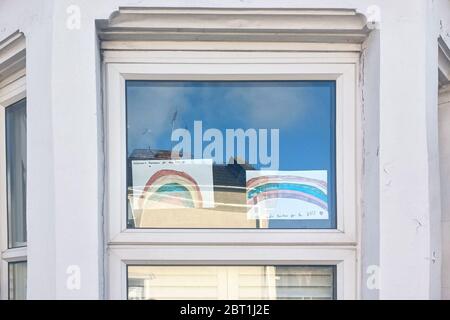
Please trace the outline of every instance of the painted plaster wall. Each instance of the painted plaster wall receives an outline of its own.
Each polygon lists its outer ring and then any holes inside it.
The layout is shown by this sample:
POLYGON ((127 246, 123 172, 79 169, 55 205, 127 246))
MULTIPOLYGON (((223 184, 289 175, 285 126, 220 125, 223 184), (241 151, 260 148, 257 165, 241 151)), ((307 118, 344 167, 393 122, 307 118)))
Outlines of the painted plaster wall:
POLYGON ((379 102, 380 92, 380 34, 379 30, 374 30, 370 34, 368 38, 363 45, 360 59, 359 84, 361 91, 361 125, 363 129, 363 140, 362 144, 363 156, 362 202, 361 241, 361 263, 363 271, 361 275, 361 294, 366 299, 379 299, 379 280, 377 276, 378 268, 380 264, 380 217, 379 213, 380 207, 379 150, 380 106, 379 102))
POLYGON ((54 150, 53 143, 54 135, 52 113, 53 108, 52 99, 52 51, 53 3, 46 1, 34 1, 29 3, 24 1, 0 1, 0 39, 3 39, 18 29, 25 33, 27 50, 27 96, 28 100, 27 113, 27 142, 29 146, 27 153, 28 159, 34 159, 27 163, 27 230, 29 259, 28 264, 28 276, 30 280, 29 297, 35 297, 50 298, 55 297, 55 276, 56 271, 55 256, 55 222, 54 185, 54 150), (39 288, 38 292, 32 288, 39 288))
POLYGON ((94 20, 106 18, 120 6, 238 7, 331 8, 354 8, 365 14, 374 3, 380 8, 381 20, 379 33, 368 41, 364 76, 367 86, 364 94, 368 127, 366 132, 367 152, 363 187, 364 213, 362 217, 362 230, 374 235, 379 242, 366 235, 362 238, 363 261, 361 293, 363 298, 438 298, 440 294, 440 242, 436 230, 440 228, 439 170, 437 132, 437 63, 434 53, 437 33, 441 32, 450 44, 450 37, 446 35, 450 21, 450 4, 448 0, 406 0, 398 1, 376 0, 334 0, 228 1, 220 4, 214 1, 89 0, 0 0, 0 40, 19 29, 25 33, 27 41, 27 74, 29 159, 28 170, 28 216, 29 298, 103 298, 102 229, 101 206, 103 195, 103 171, 100 117, 99 77, 100 73, 94 20), (366 288, 364 272, 373 263, 380 265, 379 293, 366 288), (80 29, 71 30, 66 27, 68 6, 74 4, 80 6, 82 20, 80 29), (80 266, 81 286, 79 290, 69 290, 66 285, 67 278, 66 269, 72 265, 80 266), (435 250, 437 259, 433 262, 432 255, 435 250))

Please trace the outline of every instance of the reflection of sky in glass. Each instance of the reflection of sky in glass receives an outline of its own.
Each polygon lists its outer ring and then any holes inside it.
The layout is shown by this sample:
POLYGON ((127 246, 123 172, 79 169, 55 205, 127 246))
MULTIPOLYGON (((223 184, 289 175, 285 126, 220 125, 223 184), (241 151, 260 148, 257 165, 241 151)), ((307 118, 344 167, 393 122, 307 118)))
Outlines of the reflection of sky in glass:
MULTIPOLYGON (((335 121, 334 117, 335 97, 335 82, 330 81, 156 81, 127 81, 127 134, 128 156, 136 149, 148 149, 171 150, 176 143, 170 140, 173 129, 182 128, 189 129, 194 140, 193 128, 195 120, 202 120, 203 132, 209 128, 219 129, 225 138, 225 129, 279 129, 280 140, 279 151, 279 170, 328 170, 328 177, 334 177, 334 141, 335 121)), ((331 218, 334 213, 334 181, 329 181, 329 205, 331 218)), ((319 222, 312 227, 329 227, 330 221, 319 222)), ((298 221, 299 224, 312 222, 298 221)), ((209 143, 205 141, 203 148, 209 143)))

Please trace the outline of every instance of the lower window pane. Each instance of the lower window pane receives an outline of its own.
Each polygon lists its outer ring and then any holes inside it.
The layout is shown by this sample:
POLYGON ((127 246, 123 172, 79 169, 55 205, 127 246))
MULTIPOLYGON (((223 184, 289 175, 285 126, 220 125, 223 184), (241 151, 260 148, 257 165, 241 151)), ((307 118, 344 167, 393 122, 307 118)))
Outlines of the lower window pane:
POLYGON ((9 263, 9 300, 25 300, 27 291, 27 262, 15 262, 13 263, 9 263))
POLYGON ((335 266, 128 266, 128 299, 197 299, 201 300, 224 299, 247 299, 251 300, 270 299, 335 299, 335 266))

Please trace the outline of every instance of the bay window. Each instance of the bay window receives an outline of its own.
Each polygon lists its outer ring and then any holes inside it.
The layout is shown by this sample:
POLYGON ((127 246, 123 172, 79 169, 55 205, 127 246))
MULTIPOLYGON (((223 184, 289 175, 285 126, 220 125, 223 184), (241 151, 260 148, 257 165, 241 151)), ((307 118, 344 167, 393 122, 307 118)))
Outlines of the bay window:
MULTIPOLYGON (((231 10, 159 9, 121 8, 112 19, 97 24, 102 50, 105 90, 104 117, 105 125, 106 193, 105 197, 108 297, 122 299, 348 299, 358 296, 358 220, 359 136, 356 82, 361 38, 356 36, 353 43, 341 44, 336 33, 336 44, 294 42, 283 30, 278 30, 275 21, 307 15, 312 25, 292 22, 292 30, 301 40, 317 19, 327 14, 332 21, 342 13, 273 10, 251 13, 231 10), (237 16, 244 17, 256 38, 249 40, 247 27, 237 26, 222 34, 223 27, 237 16), (154 24, 165 24, 176 19, 177 35, 171 32, 172 24, 165 31, 154 24), (198 34, 198 21, 207 21, 202 32, 198 34), (135 33, 132 41, 124 35, 127 30, 135 33), (211 20, 202 20, 210 14, 216 17, 211 20), (270 15, 270 19, 261 19, 262 15, 270 15)), ((362 26, 361 16, 349 11, 346 17, 357 30, 362 26)))

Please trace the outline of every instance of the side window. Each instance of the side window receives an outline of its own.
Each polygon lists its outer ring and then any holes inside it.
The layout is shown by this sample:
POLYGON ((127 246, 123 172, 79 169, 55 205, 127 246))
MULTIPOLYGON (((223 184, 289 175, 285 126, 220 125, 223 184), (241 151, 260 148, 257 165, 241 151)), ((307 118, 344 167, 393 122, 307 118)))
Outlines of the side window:
POLYGON ((0 299, 27 299, 27 294, 27 171, 27 111, 26 88, 26 61, 25 38, 22 33, 17 32, 6 38, 0 47, 0 61, 8 61, 0 65, 0 299))
MULTIPOLYGON (((5 108, 5 126, 6 168, 7 240, 8 249, 26 249, 27 242, 26 211, 27 154, 26 121, 26 99, 23 99, 5 108)), ((8 276, 8 299, 13 300, 22 300, 27 298, 27 266, 26 257, 18 257, 5 263, 8 276)))

